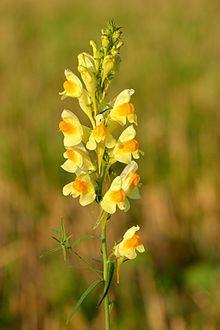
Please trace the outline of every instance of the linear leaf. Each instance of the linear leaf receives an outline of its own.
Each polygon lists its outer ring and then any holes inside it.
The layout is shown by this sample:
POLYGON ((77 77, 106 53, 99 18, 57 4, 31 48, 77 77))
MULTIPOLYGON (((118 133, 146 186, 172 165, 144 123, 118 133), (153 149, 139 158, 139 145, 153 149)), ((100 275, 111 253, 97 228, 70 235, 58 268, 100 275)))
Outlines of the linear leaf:
POLYGON ((58 248, 51 249, 40 254, 40 258, 46 257, 48 255, 54 253, 58 251, 60 251, 61 247, 56 247, 58 248))
POLYGON ((74 308, 73 309, 67 319, 67 323, 68 323, 77 311, 82 303, 89 294, 92 291, 102 282, 104 281, 101 280, 97 280, 91 283, 91 284, 81 296, 78 301, 74 308))
POLYGON ((55 228, 53 227, 50 228, 53 233, 56 234, 61 238, 61 232, 55 228))
POLYGON ((114 272, 115 266, 115 265, 112 261, 109 265, 108 277, 106 282, 103 294, 100 300, 97 305, 97 307, 100 306, 104 299, 108 293, 110 287, 114 272))
POLYGON ((73 246, 79 245, 82 241, 90 240, 91 239, 96 238, 96 236, 92 235, 88 235, 90 236, 85 236, 78 239, 73 242, 73 246))
POLYGON ((87 268, 93 271, 100 277, 100 273, 102 276, 102 271, 98 269, 97 269, 92 265, 83 257, 80 255, 75 251, 72 252, 83 262, 87 265, 87 268))

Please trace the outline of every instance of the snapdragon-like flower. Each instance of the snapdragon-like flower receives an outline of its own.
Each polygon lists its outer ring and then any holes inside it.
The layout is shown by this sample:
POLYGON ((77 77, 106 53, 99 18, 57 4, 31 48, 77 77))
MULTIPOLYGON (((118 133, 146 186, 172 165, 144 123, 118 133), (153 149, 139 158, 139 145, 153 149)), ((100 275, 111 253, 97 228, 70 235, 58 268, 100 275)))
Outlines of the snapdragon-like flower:
POLYGON ((116 257, 117 258, 121 258, 121 257, 129 259, 135 259, 137 255, 136 250, 142 254, 145 250, 144 246, 141 242, 141 241, 140 237, 135 233, 141 228, 138 226, 132 226, 131 228, 127 230, 123 237, 123 240, 118 244, 114 247, 114 253, 116 257))
POLYGON ((61 130, 64 136, 64 146, 69 147, 77 145, 82 142, 83 133, 83 129, 77 116, 70 111, 68 110, 63 110, 62 114, 61 115, 62 120, 59 124, 60 132, 61 130))
POLYGON ((138 168, 137 162, 133 161, 125 167, 121 174, 114 179, 109 189, 105 194, 101 203, 101 207, 107 212, 111 214, 115 213, 117 207, 125 212, 129 210, 130 205, 129 201, 127 197, 132 199, 136 199, 140 198, 139 190, 139 186, 140 176, 136 172, 138 168))
POLYGON ((91 150, 95 150, 97 148, 97 144, 101 142, 103 143, 105 147, 109 148, 113 148, 114 147, 116 142, 115 140, 104 123, 104 118, 102 114, 100 114, 96 116, 96 125, 94 129, 92 130, 88 141, 86 145, 87 149, 91 150))
POLYGON ((121 174, 122 182, 122 187, 128 197, 132 199, 139 199, 140 197, 139 189, 140 183, 140 177, 138 173, 137 175, 138 166, 136 162, 135 161, 131 161, 131 163, 127 165, 124 169, 121 174))
POLYGON ((127 119, 129 123, 133 123, 137 124, 137 115, 136 117, 134 106, 130 101, 131 96, 135 93, 133 89, 127 89, 123 91, 117 96, 117 97, 114 103, 113 109, 110 111, 109 118, 114 121, 118 122, 121 126, 125 126, 127 119))
POLYGON ((136 251, 140 252, 141 253, 145 252, 145 250, 144 246, 141 241, 140 236, 135 233, 141 228, 138 226, 133 226, 127 230, 123 237, 123 240, 113 248, 113 252, 117 260, 117 283, 119 283, 119 271, 120 267, 124 261, 124 260, 128 259, 132 259, 136 258, 137 254, 136 251))
POLYGON ((116 212, 116 208, 118 207, 120 209, 125 211, 126 212, 130 208, 130 204, 125 192, 122 186, 123 182, 121 176, 117 176, 113 181, 109 189, 105 194, 102 201, 101 202, 101 207, 108 213, 112 214, 116 212))
POLYGON ((94 201, 96 196, 95 191, 94 185, 89 175, 87 174, 79 174, 74 181, 69 183, 63 187, 63 194, 66 196, 70 195, 74 198, 80 197, 79 198, 79 203, 83 206, 90 204, 94 201))
POLYGON ((139 154, 139 145, 136 139, 135 140, 136 132, 132 124, 123 131, 118 140, 118 141, 115 146, 112 153, 112 157, 117 161, 127 164, 131 162, 132 158, 138 159, 140 157, 139 154))
POLYGON ((63 155, 66 160, 61 166, 65 171, 72 173, 78 172, 79 170, 82 172, 94 171, 94 167, 86 150, 82 144, 79 145, 74 147, 70 147, 65 151, 63 155))
POLYGON ((62 100, 66 98, 66 97, 70 97, 77 98, 81 96, 83 89, 82 84, 80 80, 71 70, 67 69, 65 71, 66 80, 63 84, 64 91, 59 93, 60 96, 61 94, 61 98, 62 100))

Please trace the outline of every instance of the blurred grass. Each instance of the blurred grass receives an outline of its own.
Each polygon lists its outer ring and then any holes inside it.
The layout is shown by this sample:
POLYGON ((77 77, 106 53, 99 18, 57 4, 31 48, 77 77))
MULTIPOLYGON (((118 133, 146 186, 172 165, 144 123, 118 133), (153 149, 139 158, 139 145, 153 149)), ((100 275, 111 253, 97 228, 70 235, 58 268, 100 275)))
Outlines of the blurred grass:
MULTIPOLYGON (((220 79, 219 14, 220 6, 218 0, 168 1, 93 1, 89 2, 56 0, 52 2, 20 0, 2 0, 0 11, 0 32, 1 36, 0 59, 1 89, 0 154, 0 203, 1 207, 0 256, 0 328, 29 330, 42 329, 64 329, 65 318, 79 295, 91 280, 91 275, 74 257, 68 266, 63 264, 61 256, 52 256, 42 261, 38 257, 41 252, 54 244, 48 240, 50 226, 57 226, 61 216, 66 220, 66 225, 76 238, 88 234, 95 221, 96 211, 92 208, 85 209, 78 206, 77 202, 61 196, 61 186, 71 178, 61 170, 63 146, 57 127, 62 107, 68 107, 82 117, 76 103, 69 100, 62 103, 57 94, 61 89, 64 69, 68 67, 76 69, 76 55, 83 50, 89 51, 88 40, 98 38, 100 29, 107 20, 113 18, 123 27, 125 44, 122 54, 123 59, 120 72, 109 94, 109 99, 124 88, 134 88, 136 92, 134 100, 139 118, 139 140, 146 157, 139 163, 143 180, 142 201, 134 203, 130 214, 115 216, 112 222, 110 235, 112 243, 120 238, 127 226, 138 223, 142 226, 143 239, 148 253, 123 267, 120 286, 114 289, 115 309, 113 313, 114 329, 128 330, 199 329, 212 330, 220 328, 220 292, 219 245, 220 233, 218 196, 220 183, 219 166, 219 110, 220 100, 219 91, 220 79)), ((95 308, 98 297, 95 293, 85 304, 68 329, 102 329, 102 316, 95 308)), ((98 242, 83 242, 80 251, 83 255, 98 256, 98 242)))

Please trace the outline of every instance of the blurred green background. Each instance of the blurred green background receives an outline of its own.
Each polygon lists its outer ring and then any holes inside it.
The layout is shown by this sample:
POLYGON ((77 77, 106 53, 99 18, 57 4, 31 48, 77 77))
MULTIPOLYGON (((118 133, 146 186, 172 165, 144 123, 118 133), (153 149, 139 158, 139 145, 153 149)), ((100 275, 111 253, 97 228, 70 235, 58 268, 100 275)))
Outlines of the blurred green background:
MULTIPOLYGON (((60 253, 41 260, 38 254, 56 245, 49 238, 51 226, 58 227, 61 216, 74 239, 90 233, 97 213, 93 207, 83 208, 74 199, 62 197, 61 188, 72 177, 61 169, 63 148, 61 135, 57 129, 61 111, 65 107, 75 112, 84 121, 75 100, 66 100, 61 103, 58 93, 62 88, 65 67, 76 71, 76 57, 79 52, 91 50, 88 44, 90 39, 98 40, 100 30, 107 20, 113 19, 123 27, 125 44, 123 48, 121 69, 110 90, 108 97, 112 97, 125 88, 134 88, 136 93, 133 99, 139 119, 138 139, 146 156, 139 162, 143 184, 141 201, 134 202, 129 214, 119 213, 113 217, 109 232, 110 246, 119 239, 130 225, 140 224, 142 238, 148 252, 122 267, 120 286, 114 286, 112 297, 115 301, 115 307, 112 313, 113 329, 126 330, 151 330, 220 329, 220 241, 219 202, 218 195, 220 186, 219 161, 220 132, 219 127, 220 84, 219 1, 202 0, 172 1, 155 0, 87 1, 0 0, 0 25, 1 43, 0 50, 1 100, 0 141, 0 196, 1 218, 0 243, 0 329, 22 330, 103 329, 103 317, 96 304, 100 292, 92 294, 69 325, 65 326, 66 317, 82 292, 95 277, 73 256, 65 266, 60 253)), ((90 258, 99 256, 99 243, 93 240, 85 242, 79 247, 78 252, 90 258)))

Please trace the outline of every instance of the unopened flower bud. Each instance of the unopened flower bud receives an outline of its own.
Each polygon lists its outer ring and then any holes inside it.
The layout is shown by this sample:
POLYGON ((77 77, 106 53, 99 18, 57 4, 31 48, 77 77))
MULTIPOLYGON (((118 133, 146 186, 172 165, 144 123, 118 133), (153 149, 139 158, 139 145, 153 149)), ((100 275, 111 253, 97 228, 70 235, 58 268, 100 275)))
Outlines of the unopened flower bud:
POLYGON ((123 45, 123 43, 124 42, 120 41, 116 44, 115 48, 116 46, 116 49, 120 49, 123 45))
POLYGON ((95 72, 95 65, 93 57, 89 54, 88 54, 85 52, 84 52, 78 55, 78 62, 79 66, 82 66, 86 68, 92 72, 95 72))
POLYGON ((115 61, 114 56, 110 55, 107 55, 104 59, 102 66, 103 72, 103 81, 112 70, 114 67, 115 61))
POLYGON ((86 88, 87 88, 88 92, 94 92, 96 87, 96 78, 93 72, 87 68, 81 65, 78 66, 78 71, 80 72, 82 79, 85 84, 86 88))
POLYGON ((109 40, 107 36, 102 36, 101 39, 102 47, 105 49, 107 49, 109 45, 109 40))
POLYGON ((120 37, 122 32, 120 30, 116 30, 113 34, 113 40, 114 42, 118 40, 120 37))

